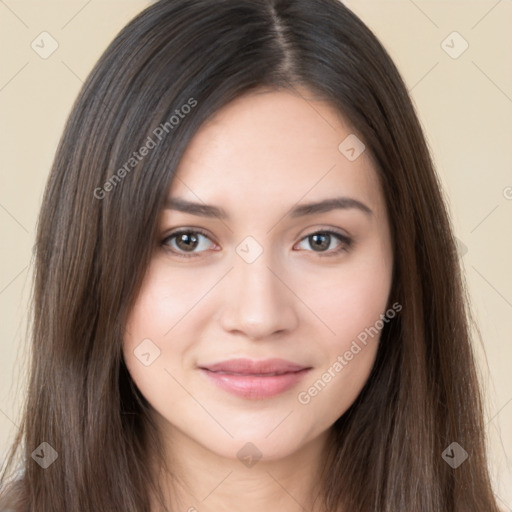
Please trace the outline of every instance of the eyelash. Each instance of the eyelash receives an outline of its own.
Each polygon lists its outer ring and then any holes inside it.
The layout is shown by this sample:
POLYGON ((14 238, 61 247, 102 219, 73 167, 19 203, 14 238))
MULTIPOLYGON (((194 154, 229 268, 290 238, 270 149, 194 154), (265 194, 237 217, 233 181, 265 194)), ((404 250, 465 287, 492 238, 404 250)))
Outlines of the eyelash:
MULTIPOLYGON (((312 252, 316 252, 321 257, 332 257, 338 255, 343 252, 348 252, 352 248, 353 240, 345 235, 336 231, 330 230, 318 230, 307 235, 300 240, 300 242, 312 236, 321 234, 333 236, 341 242, 341 247, 335 250, 332 250, 328 252, 318 251, 309 251, 312 252)), ((209 239, 208 233, 198 228, 192 229, 182 229, 172 232, 163 239, 160 244, 163 249, 179 257, 186 258, 191 258, 198 257, 203 251, 196 253, 190 253, 178 252, 167 245, 169 241, 181 234, 199 234, 209 239)))

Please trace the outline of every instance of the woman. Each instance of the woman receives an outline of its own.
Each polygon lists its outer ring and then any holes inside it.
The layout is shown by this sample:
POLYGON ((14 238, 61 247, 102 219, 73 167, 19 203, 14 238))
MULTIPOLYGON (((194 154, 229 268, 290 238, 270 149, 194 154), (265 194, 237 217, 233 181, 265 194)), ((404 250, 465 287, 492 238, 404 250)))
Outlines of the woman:
POLYGON ((20 445, 22 473, 3 487, 5 507, 22 511, 292 510, 331 511, 498 511, 487 472, 481 402, 471 347, 468 314, 455 245, 439 183, 406 88, 388 54, 365 25, 337 0, 161 0, 148 8, 122 30, 92 71, 73 109, 60 144, 46 190, 37 233, 32 369, 24 421, 13 446, 11 464, 20 445))

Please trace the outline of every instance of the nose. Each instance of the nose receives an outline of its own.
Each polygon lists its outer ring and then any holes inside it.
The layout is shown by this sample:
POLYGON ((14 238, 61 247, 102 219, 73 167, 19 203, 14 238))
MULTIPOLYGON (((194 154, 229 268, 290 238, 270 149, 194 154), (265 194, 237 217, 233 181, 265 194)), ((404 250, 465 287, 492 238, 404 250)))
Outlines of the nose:
POLYGON ((234 267, 227 277, 224 290, 223 310, 220 318, 223 329, 231 333, 242 334, 252 340, 262 340, 294 330, 298 324, 297 304, 299 301, 287 284, 286 274, 279 265, 273 264, 268 255, 269 251, 264 251, 253 263, 248 263, 238 256, 234 257, 234 267))

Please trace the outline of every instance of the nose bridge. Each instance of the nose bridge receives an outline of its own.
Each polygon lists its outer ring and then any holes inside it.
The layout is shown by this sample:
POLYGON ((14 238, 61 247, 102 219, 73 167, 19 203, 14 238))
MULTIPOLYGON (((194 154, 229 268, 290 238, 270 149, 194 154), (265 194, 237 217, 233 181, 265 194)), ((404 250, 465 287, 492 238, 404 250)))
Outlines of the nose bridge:
POLYGON ((236 256, 234 263, 234 269, 232 279, 237 281, 236 286, 239 292, 248 292, 243 296, 251 296, 256 300, 266 303, 266 302, 276 300, 279 293, 277 289, 275 276, 270 270, 273 266, 270 250, 265 250, 253 261, 247 261, 242 257, 236 256))
POLYGON ((280 271, 273 258, 270 248, 262 246, 249 239, 238 245, 233 261, 233 270, 229 273, 222 318, 224 328, 231 331, 241 331, 251 338, 259 338, 271 335, 274 332, 293 328, 296 321, 293 299, 293 295, 275 274, 279 275, 280 271))

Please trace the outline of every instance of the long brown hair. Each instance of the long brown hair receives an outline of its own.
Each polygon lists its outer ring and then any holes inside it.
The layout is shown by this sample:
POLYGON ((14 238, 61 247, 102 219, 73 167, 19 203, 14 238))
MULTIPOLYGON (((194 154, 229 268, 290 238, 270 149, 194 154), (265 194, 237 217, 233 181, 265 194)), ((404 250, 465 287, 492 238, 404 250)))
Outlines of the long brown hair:
POLYGON ((201 125, 229 101, 260 87, 277 89, 303 86, 335 106, 350 121, 376 162, 390 217, 395 257, 390 301, 404 306, 398 318, 383 327, 377 358, 368 381, 352 406, 333 426, 321 495, 329 510, 396 512, 498 512, 488 475, 480 394, 471 345, 469 308, 447 210, 423 134, 405 86, 393 62, 371 31, 338 0, 160 0, 143 11, 119 33, 91 72, 70 114, 47 184, 37 229, 30 378, 23 420, 2 475, 4 502, 19 511, 67 512, 71 511, 150 512, 150 491, 157 492, 150 469, 150 454, 159 453, 160 439, 148 413, 148 403, 134 385, 124 363, 121 350, 125 324, 153 251, 158 215, 183 151, 201 125), (455 441, 468 453, 468 459, 454 469, 441 454, 455 441), (44 470, 32 454, 37 449, 52 455, 47 442, 59 457, 44 470), (15 478, 7 479, 17 456, 22 468, 15 478))

